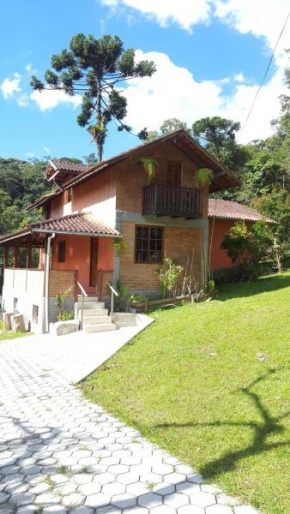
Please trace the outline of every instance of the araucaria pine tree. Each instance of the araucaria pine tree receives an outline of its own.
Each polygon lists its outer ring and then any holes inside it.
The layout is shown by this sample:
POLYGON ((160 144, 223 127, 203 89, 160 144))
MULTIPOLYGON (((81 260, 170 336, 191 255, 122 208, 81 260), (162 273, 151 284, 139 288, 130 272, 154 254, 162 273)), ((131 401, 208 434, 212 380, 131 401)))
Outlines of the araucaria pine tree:
POLYGON ((70 39, 69 50, 63 49, 60 54, 51 56, 51 68, 46 71, 44 76, 45 84, 34 75, 31 79, 31 85, 34 90, 41 91, 45 89, 54 90, 62 90, 71 96, 82 95, 82 109, 77 119, 78 124, 83 127, 87 127, 98 148, 98 158, 101 162, 103 155, 103 148, 107 132, 107 125, 111 120, 115 120, 119 130, 132 130, 122 120, 127 116, 127 99, 121 94, 120 87, 121 83, 133 78, 151 76, 156 70, 154 62, 145 60, 135 63, 135 51, 131 49, 124 50, 122 40, 117 36, 106 35, 98 40, 91 35, 77 34, 70 39))

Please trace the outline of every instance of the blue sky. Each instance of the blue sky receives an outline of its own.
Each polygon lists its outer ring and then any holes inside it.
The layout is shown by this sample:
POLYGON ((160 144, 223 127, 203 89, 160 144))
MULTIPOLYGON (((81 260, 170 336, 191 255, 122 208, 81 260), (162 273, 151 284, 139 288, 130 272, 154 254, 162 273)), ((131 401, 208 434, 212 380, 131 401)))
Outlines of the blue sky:
MULTIPOLYGON (((0 156, 24 159, 49 155, 56 157, 68 156, 81 158, 95 150, 85 129, 78 127, 76 117, 79 111, 78 101, 57 96, 54 92, 43 93, 41 98, 32 94, 29 84, 30 76, 34 72, 41 77, 50 64, 51 55, 67 48, 71 37, 79 32, 100 37, 104 34, 120 35, 125 48, 132 47, 137 50, 136 57, 155 60, 158 72, 151 78, 131 82, 126 91, 128 102, 128 123, 137 131, 146 126, 150 129, 157 129, 165 118, 177 117, 191 124, 200 117, 218 115, 244 122, 258 84, 265 71, 271 52, 286 16, 289 5, 287 0, 267 0, 267 9, 263 0, 161 0, 56 0, 46 2, 36 0, 1 0, 0 87, 0 156)), ((283 71, 287 63, 283 48, 290 47, 290 32, 288 27, 278 48, 274 64, 251 117, 242 135, 242 143, 271 134, 270 121, 279 114, 278 96, 286 90, 283 84, 283 71)), ((130 135, 117 133, 111 124, 105 148, 105 158, 138 144, 138 139, 130 135)))

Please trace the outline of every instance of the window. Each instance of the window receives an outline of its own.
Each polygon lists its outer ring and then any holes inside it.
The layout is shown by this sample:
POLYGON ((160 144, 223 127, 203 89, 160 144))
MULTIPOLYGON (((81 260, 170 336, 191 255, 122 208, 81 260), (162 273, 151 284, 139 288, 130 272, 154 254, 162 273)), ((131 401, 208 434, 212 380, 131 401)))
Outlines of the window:
POLYGON ((181 187, 181 180, 182 164, 179 162, 169 162, 171 163, 167 163, 167 172, 166 181, 167 185, 169 185, 173 187, 181 187))
POLYGON ((161 263, 163 259, 163 227, 136 226, 135 247, 135 261, 138 263, 161 263))
POLYGON ((58 262, 60 263, 64 263, 65 261, 66 246, 66 242, 64 241, 59 241, 58 246, 58 262))
POLYGON ((67 189, 64 193, 64 202, 65 204, 71 202, 72 200, 72 188, 67 189))

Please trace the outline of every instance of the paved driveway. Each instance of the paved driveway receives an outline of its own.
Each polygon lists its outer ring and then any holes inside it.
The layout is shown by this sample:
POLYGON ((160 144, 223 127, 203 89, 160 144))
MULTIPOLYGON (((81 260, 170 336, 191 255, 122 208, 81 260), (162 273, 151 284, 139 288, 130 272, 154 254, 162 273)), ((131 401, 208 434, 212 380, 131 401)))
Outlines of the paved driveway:
MULTIPOLYGON (((24 339, 0 343, 0 514, 44 513, 111 514, 223 514, 252 514, 256 512, 223 495, 216 487, 204 485, 199 474, 142 437, 139 432, 125 425, 107 414, 101 407, 89 403, 70 382, 82 353, 79 349, 74 353, 75 344, 82 344, 80 339, 62 340, 24 339), (69 372, 65 373, 67 357, 69 372)), ((84 343, 86 357, 82 362, 88 362, 90 344, 99 342, 91 339, 84 343)), ((96 347, 92 350, 91 359, 96 357, 96 347)))

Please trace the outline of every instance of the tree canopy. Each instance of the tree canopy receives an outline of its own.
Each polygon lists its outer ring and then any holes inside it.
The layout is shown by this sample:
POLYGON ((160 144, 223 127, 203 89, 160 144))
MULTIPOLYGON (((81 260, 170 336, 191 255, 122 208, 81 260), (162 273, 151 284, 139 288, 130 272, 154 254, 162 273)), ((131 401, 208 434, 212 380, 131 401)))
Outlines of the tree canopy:
POLYGON ((54 54, 51 58, 51 68, 46 71, 44 75, 45 83, 35 76, 31 77, 31 85, 34 90, 61 90, 70 96, 82 95, 82 109, 77 118, 78 124, 82 127, 87 127, 97 147, 99 162, 103 157, 103 148, 107 133, 107 126, 110 121, 115 120, 119 130, 132 130, 123 121, 127 114, 127 99, 121 93, 120 86, 128 80, 139 77, 150 77, 156 70, 154 62, 145 60, 136 62, 134 49, 125 50, 121 39, 117 36, 106 35, 99 39, 79 33, 72 37, 69 44, 69 49, 63 49, 60 54, 54 54))

